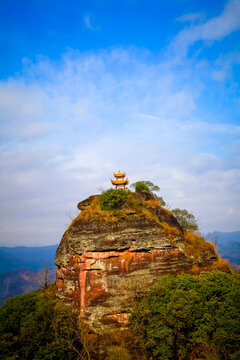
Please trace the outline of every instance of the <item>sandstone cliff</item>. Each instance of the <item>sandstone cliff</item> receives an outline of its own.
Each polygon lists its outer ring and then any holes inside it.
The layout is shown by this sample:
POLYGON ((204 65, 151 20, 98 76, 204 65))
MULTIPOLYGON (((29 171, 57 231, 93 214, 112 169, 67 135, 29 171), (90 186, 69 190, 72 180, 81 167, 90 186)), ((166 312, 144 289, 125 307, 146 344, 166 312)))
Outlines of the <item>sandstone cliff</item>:
POLYGON ((156 198, 149 194, 138 194, 129 192, 127 202, 120 211, 107 211, 101 210, 99 205, 100 195, 92 196, 78 204, 79 214, 64 234, 56 253, 55 262, 58 267, 56 284, 59 298, 72 306, 91 327, 98 332, 105 331, 116 326, 126 326, 130 312, 137 300, 145 295, 153 284, 164 274, 177 274, 183 272, 196 272, 209 269, 217 263, 217 258, 213 246, 194 234, 190 233, 184 234, 179 224, 170 211, 161 207, 156 198))

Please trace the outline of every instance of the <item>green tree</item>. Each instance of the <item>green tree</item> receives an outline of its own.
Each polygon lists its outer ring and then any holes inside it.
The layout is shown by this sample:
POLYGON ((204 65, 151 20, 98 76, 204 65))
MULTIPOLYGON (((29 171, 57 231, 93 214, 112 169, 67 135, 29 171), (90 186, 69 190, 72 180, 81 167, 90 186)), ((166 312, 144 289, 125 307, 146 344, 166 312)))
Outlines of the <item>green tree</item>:
POLYGON ((100 197, 100 208, 103 210, 114 210, 121 209, 126 202, 128 195, 128 191, 121 189, 114 190, 112 189, 108 189, 110 190, 103 191, 100 197))
POLYGON ((131 188, 132 188, 138 193, 150 193, 156 197, 157 197, 158 200, 161 206, 165 206, 166 204, 162 197, 159 197, 153 192, 158 191, 156 192, 160 191, 160 190, 159 186, 153 184, 152 182, 148 181, 139 181, 132 184, 131 183, 131 188))
POLYGON ((144 192, 153 193, 155 191, 160 191, 160 188, 156 185, 149 181, 139 181, 132 184, 131 185, 132 188, 137 192, 144 192))
POLYGON ((178 208, 172 210, 172 213, 178 221, 183 230, 187 231, 188 230, 195 232, 198 231, 198 225, 194 215, 185 209, 182 210, 178 208))
POLYGON ((142 345, 152 359, 172 360, 177 359, 192 359, 196 358, 225 360, 230 359, 237 359, 239 354, 240 334, 240 274, 231 275, 218 271, 214 271, 205 276, 194 276, 183 274, 176 277, 169 275, 162 277, 157 285, 153 288, 148 297, 141 301, 135 310, 132 315, 131 321, 135 332, 141 340, 142 345))
POLYGON ((88 359, 88 353, 84 344, 83 338, 78 336, 82 331, 71 309, 58 300, 48 296, 46 292, 49 291, 49 287, 45 292, 41 291, 37 291, 8 299, 0 309, 0 356, 3 360, 19 358, 20 359, 45 360, 51 359, 58 360, 88 359))

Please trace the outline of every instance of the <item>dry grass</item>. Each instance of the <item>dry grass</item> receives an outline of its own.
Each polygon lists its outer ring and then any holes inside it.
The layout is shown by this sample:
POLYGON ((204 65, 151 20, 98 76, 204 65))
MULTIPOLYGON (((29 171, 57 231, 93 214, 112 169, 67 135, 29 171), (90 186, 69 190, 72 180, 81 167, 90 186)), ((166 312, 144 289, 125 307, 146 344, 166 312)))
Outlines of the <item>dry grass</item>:
POLYGON ((229 264, 226 260, 222 259, 219 257, 217 261, 212 264, 212 267, 219 270, 226 272, 230 272, 230 269, 229 264))
POLYGON ((150 221, 162 226, 170 239, 172 239, 173 235, 179 234, 179 232, 176 228, 168 226, 169 225, 160 222, 158 217, 155 215, 154 211, 156 208, 160 208, 168 214, 171 214, 171 212, 160 205, 157 198, 153 198, 146 200, 137 197, 132 193, 130 191, 127 197, 125 206, 121 209, 117 210, 101 210, 100 203, 100 197, 98 196, 93 198, 92 202, 83 210, 79 214, 71 223, 66 231, 66 236, 68 236, 68 232, 71 227, 77 222, 83 222, 94 221, 114 223, 116 222, 123 221, 126 219, 130 220, 135 218, 141 216, 150 221), (131 210, 134 212, 131 215, 131 210))
POLYGON ((172 215, 172 213, 169 209, 165 208, 162 207, 162 208, 168 215, 172 215))
POLYGON ((189 272, 190 274, 194 275, 198 275, 204 271, 204 272, 208 272, 213 270, 214 269, 229 273, 233 273, 232 269, 230 269, 229 264, 227 261, 218 257, 217 262, 216 260, 213 264, 206 267, 200 267, 196 265, 193 265, 189 272))
POLYGON ((211 250, 215 251, 215 249, 214 245, 210 243, 205 241, 203 237, 201 237, 190 231, 186 231, 185 236, 186 244, 185 251, 188 256, 194 256, 195 258, 199 257, 202 252, 211 250))
POLYGON ((145 208, 142 208, 141 210, 141 214, 147 219, 151 221, 155 222, 160 225, 160 221, 159 221, 158 217, 149 210, 145 208))
MULTIPOLYGON (((156 210, 156 208, 158 208, 162 210, 164 212, 169 216, 172 216, 172 212, 169 210, 161 206, 156 198, 152 199, 143 201, 143 205, 146 209, 152 213, 152 211, 156 210)), ((166 232, 172 234, 170 233, 174 232, 178 234, 179 234, 178 230, 174 227, 174 229, 166 229, 166 232)), ((160 223, 158 217, 153 214, 151 215, 152 219, 154 219, 157 223, 162 225, 162 223, 160 223)))
POLYGON ((149 200, 146 208, 145 204, 142 205, 140 200, 129 196, 126 206, 128 207, 126 209, 107 211, 109 210, 101 210, 100 205, 100 201, 99 197, 95 197, 89 207, 81 211, 79 215, 73 220, 66 231, 66 237, 68 234, 69 229, 78 221, 85 222, 92 220, 103 222, 116 222, 124 220, 127 218, 143 215, 147 219, 154 222, 160 224, 157 216, 150 211, 157 206, 161 206, 154 200, 149 200), (132 210, 136 211, 136 215, 129 215, 126 213, 132 210))
POLYGON ((99 197, 95 197, 89 207, 81 211, 81 212, 74 221, 78 221, 79 220, 85 222, 89 221, 90 220, 94 220, 104 222, 115 222, 119 219, 114 215, 113 211, 111 211, 101 210, 99 204, 99 197))
POLYGON ((172 246, 174 243, 175 237, 181 235, 180 229, 179 231, 176 227, 171 226, 165 222, 162 222, 160 223, 163 231, 167 236, 172 246))
MULTIPOLYGON (((153 199, 141 201, 144 207, 144 211, 143 209, 142 212, 148 219, 153 220, 159 224, 160 225, 164 224, 160 222, 158 218, 152 211, 156 210, 156 208, 160 208, 163 211, 167 213, 165 214, 172 215, 171 211, 165 208, 160 205, 157 198, 151 198, 153 199), (147 212, 146 210, 147 208, 147 212)), ((172 233, 179 234, 179 232, 175 227, 170 229, 165 228, 166 232, 168 233, 172 233)), ((167 223, 166 226, 168 226, 167 223)))
POLYGON ((72 220, 65 233, 66 236, 68 236, 68 233, 72 226, 79 221, 82 222, 86 222, 90 220, 92 220, 104 222, 114 222, 118 221, 118 218, 114 215, 112 211, 104 211, 100 209, 99 202, 99 198, 97 197, 95 198, 94 198, 90 206, 80 212, 76 218, 72 220))
POLYGON ((171 234, 177 235, 181 235, 181 234, 180 230, 173 226, 171 226, 165 222, 162 222, 161 225, 164 231, 165 232, 171 234))
POLYGON ((155 198, 151 198, 153 199, 145 200, 144 199, 143 204, 145 207, 154 209, 154 208, 158 207, 162 208, 161 207, 157 199, 155 198))
POLYGON ((200 273, 203 269, 198 267, 197 265, 193 265, 189 272, 191 273, 189 274, 195 275, 199 275, 200 273))
POLYGON ((168 214, 168 215, 172 215, 172 212, 168 209, 160 205, 158 201, 157 197, 155 197, 149 200, 144 200, 143 203, 144 206, 150 209, 156 209, 156 207, 160 208, 162 210, 168 214))

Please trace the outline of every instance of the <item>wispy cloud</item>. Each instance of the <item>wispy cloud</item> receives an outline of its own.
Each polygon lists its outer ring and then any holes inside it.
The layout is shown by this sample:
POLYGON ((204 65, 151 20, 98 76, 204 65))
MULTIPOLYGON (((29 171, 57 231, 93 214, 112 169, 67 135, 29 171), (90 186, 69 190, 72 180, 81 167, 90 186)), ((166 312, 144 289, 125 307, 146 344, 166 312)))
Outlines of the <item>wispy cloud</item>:
MULTIPOLYGON (((177 20, 192 23, 178 33, 171 45, 175 53, 187 55, 178 62, 173 62, 167 50, 161 60, 154 59, 149 52, 135 48, 114 48, 92 53, 67 52, 57 63, 40 56, 33 62, 24 58, 22 74, 0 82, 1 143, 0 166, 0 202, 1 206, 0 235, 5 243, 46 244, 58 242, 67 222, 66 213, 75 209, 78 201, 93 193, 97 193, 99 187, 108 188, 113 171, 126 171, 131 183, 140 179, 149 179, 160 186, 164 199, 174 207, 186 208, 194 212, 199 219, 203 231, 221 230, 226 231, 239 230, 240 194, 239 122, 240 99, 233 67, 240 64, 239 52, 218 54, 213 60, 187 56, 189 47, 198 41, 218 40, 222 39, 240 27, 240 0, 228 2, 220 15, 204 21, 199 13, 185 15, 177 20)), ((90 30, 97 30, 91 17, 87 14, 84 19, 85 26, 90 30)))
MULTIPOLYGON (((194 212, 201 219, 202 230, 233 230, 239 227, 238 211, 240 190, 238 181, 240 165, 237 148, 239 127, 216 108, 213 120, 208 107, 210 97, 227 96, 228 88, 214 88, 214 94, 211 85, 212 67, 209 63, 195 71, 195 66, 187 61, 178 67, 167 60, 159 62, 150 61, 145 52, 128 49, 112 49, 93 54, 81 54, 73 51, 64 55, 61 62, 57 64, 41 57, 35 64, 25 61, 23 75, 0 83, 0 103, 2 140, 0 162, 1 171, 0 182, 1 209, 2 216, 0 232, 5 240, 16 244, 16 232, 20 242, 50 243, 58 241, 67 221, 66 213, 75 207, 78 201, 93 193, 97 193, 99 187, 110 187, 109 179, 113 170, 124 169, 132 182, 142 178, 149 179, 161 186, 163 196, 172 206, 185 207, 194 212), (6 231, 14 222, 15 231, 6 231), (227 157, 231 150, 231 160, 227 157), (228 209, 236 209, 229 214, 228 209)), ((226 100, 226 106, 232 109, 231 95, 226 100)))
POLYGON ((99 31, 100 29, 100 28, 93 25, 92 22, 92 18, 91 20, 90 15, 85 15, 84 18, 84 23, 86 27, 90 30, 95 31, 99 31))
MULTIPOLYGON (((202 24, 187 27, 178 33, 175 39, 171 42, 170 48, 174 50, 174 52, 180 54, 180 56, 184 56, 187 54, 188 48, 196 42, 200 40, 205 41, 212 41, 219 40, 227 36, 240 28, 240 0, 230 0, 226 5, 222 13, 218 16, 210 19, 206 21, 202 24)), ((189 19, 191 19, 193 14, 192 13, 189 19)))
POLYGON ((193 23, 199 20, 202 20, 204 16, 203 14, 198 12, 199 13, 190 13, 183 15, 176 19, 177 21, 182 22, 188 22, 193 23))
POLYGON ((232 78, 232 70, 234 65, 240 65, 240 53, 239 51, 235 51, 224 55, 222 55, 215 61, 215 65, 213 70, 212 77, 215 80, 219 82, 224 82, 222 81, 228 80, 232 78))

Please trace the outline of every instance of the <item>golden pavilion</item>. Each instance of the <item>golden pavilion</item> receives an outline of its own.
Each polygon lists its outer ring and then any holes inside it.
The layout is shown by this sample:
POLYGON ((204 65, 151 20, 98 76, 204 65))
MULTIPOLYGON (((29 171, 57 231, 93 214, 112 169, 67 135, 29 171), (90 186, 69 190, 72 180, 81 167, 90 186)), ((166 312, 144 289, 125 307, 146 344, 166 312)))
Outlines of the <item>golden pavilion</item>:
POLYGON ((129 180, 128 179, 124 179, 126 175, 125 173, 121 173, 119 169, 119 172, 117 174, 113 173, 113 174, 116 179, 114 180, 111 179, 111 182, 115 187, 116 190, 118 187, 123 187, 124 190, 125 188, 125 187, 129 182, 129 180))

